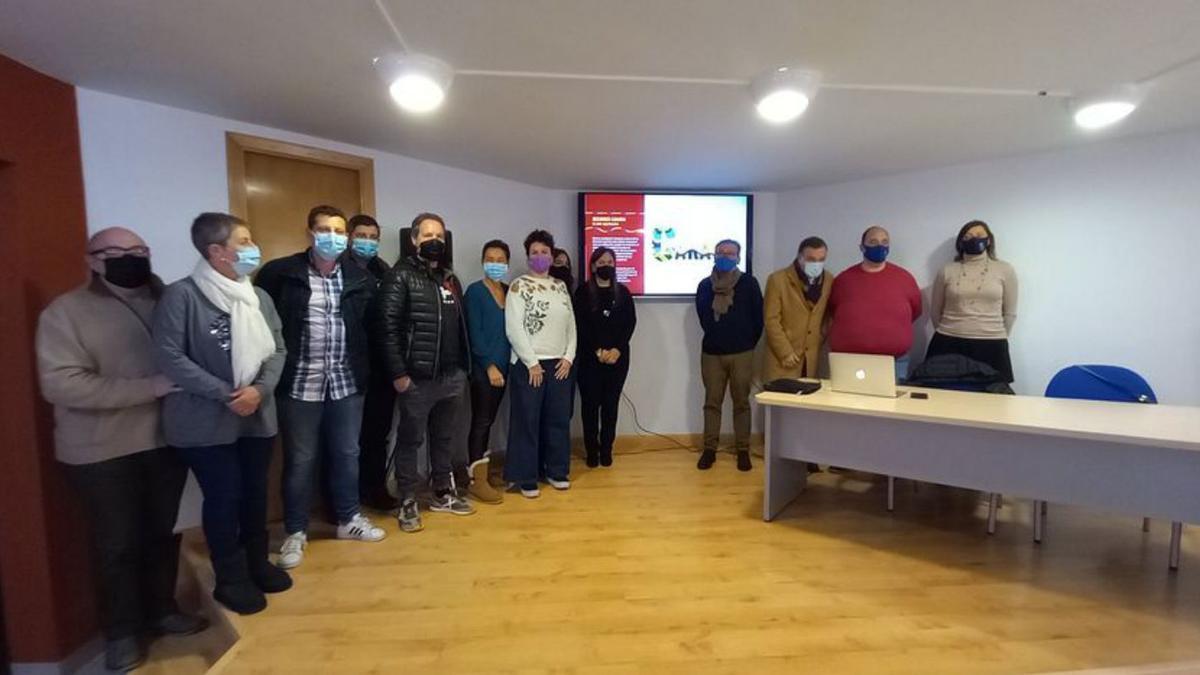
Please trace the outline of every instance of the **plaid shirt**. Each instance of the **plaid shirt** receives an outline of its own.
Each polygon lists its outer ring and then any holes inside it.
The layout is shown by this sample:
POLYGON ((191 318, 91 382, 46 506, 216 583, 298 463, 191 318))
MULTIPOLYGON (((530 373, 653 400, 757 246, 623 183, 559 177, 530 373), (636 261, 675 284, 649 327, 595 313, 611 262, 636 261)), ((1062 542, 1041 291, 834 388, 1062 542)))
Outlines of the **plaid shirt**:
POLYGON ((296 400, 312 402, 342 399, 358 393, 347 358, 346 331, 341 308, 341 297, 343 290, 343 278, 340 264, 329 277, 324 277, 309 266, 308 277, 311 291, 306 322, 302 335, 295 376, 290 396, 296 400))

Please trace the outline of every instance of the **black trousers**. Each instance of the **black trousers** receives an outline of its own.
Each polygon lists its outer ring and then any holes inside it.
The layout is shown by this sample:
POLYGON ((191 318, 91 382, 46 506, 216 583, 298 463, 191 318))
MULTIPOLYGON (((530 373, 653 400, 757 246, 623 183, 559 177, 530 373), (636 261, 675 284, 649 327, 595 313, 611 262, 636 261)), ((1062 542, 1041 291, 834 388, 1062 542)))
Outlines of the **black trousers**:
POLYGON ((616 431, 620 399, 629 369, 629 355, 623 354, 616 364, 602 364, 592 355, 582 358, 578 374, 578 380, 581 403, 581 414, 585 447, 589 454, 598 453, 611 453, 616 431))
POLYGON ((497 387, 492 386, 485 372, 480 374, 477 369, 472 374, 470 380, 471 410, 471 423, 468 439, 468 450, 469 462, 476 462, 486 454, 491 428, 495 421, 498 410, 506 390, 505 386, 497 387))
POLYGON ((188 469, 173 448, 159 448, 96 463, 66 466, 69 479, 80 496, 89 518, 93 566, 97 576, 101 624, 106 639, 113 640, 136 635, 164 616, 179 611, 174 597, 179 560, 180 536, 173 533, 188 469))
POLYGON ((364 403, 364 412, 360 435, 359 474, 359 486, 360 496, 364 499, 370 499, 387 494, 387 462, 389 447, 387 441, 392 425, 396 399, 396 393, 391 381, 373 375, 369 381, 364 403))

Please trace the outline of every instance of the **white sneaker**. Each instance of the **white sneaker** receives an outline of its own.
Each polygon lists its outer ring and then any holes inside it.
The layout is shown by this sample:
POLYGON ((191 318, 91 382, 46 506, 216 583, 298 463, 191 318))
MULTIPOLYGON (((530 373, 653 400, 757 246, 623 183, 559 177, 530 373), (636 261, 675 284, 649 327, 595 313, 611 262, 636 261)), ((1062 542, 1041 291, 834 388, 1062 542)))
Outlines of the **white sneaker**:
POLYGON ((557 490, 566 490, 570 488, 570 481, 566 479, 556 479, 547 477, 546 482, 557 490))
POLYGON ((303 559, 304 553, 307 543, 307 537, 305 532, 298 532, 287 535, 280 549, 277 565, 280 569, 291 569, 299 566, 303 559))
POLYGON ((366 517, 360 513, 356 513, 349 522, 338 526, 336 535, 337 539, 347 539, 371 542, 376 542, 385 538, 386 531, 376 526, 366 517))

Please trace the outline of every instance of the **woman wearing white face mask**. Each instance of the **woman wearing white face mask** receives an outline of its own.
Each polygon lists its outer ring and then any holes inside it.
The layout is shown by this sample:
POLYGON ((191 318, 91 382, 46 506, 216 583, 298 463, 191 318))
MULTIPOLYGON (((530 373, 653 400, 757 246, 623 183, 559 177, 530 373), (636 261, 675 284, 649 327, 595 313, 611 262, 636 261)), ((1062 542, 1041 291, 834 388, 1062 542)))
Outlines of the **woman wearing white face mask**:
POLYGON ((247 615, 266 608, 265 592, 280 592, 292 586, 290 577, 267 561, 266 501, 268 467, 277 430, 274 393, 282 372, 286 353, 278 315, 268 293, 251 285, 248 275, 259 266, 261 255, 242 219, 223 213, 202 213, 191 225, 191 239, 202 257, 191 275, 167 287, 154 315, 154 337, 160 370, 180 388, 163 399, 162 422, 167 443, 178 449, 196 477, 204 495, 203 526, 216 576, 215 598, 233 611, 247 615))
POLYGON ((1002 381, 1012 384, 1013 376, 1008 341, 1016 316, 1018 293, 1017 277, 1011 264, 996 258, 994 236, 986 222, 976 220, 967 223, 960 230, 956 239, 956 258, 942 269, 934 281, 931 297, 931 318, 936 331, 927 350, 926 359, 943 354, 959 354, 988 365, 997 371, 1002 381))
POLYGON ((823 340, 822 329, 826 308, 833 284, 833 275, 824 269, 828 251, 826 243, 818 237, 809 237, 801 242, 797 255, 792 264, 771 274, 767 283, 764 300, 764 321, 768 347, 764 373, 764 381, 784 378, 817 377, 818 358, 823 340))

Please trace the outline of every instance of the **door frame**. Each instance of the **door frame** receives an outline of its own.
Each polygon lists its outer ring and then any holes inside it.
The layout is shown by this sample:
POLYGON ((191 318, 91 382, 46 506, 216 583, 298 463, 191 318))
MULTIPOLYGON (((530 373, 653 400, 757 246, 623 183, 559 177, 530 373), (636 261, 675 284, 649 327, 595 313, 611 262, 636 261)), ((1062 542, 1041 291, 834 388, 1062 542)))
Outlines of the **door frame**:
POLYGON ((375 216, 375 188, 373 159, 315 147, 233 132, 226 132, 227 165, 230 213, 244 219, 248 216, 247 197, 245 179, 245 153, 251 152, 339 167, 358 171, 359 177, 361 212, 370 215, 375 216))

